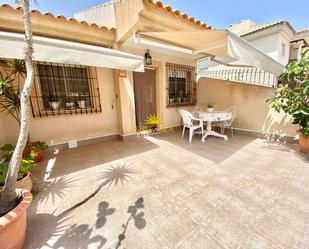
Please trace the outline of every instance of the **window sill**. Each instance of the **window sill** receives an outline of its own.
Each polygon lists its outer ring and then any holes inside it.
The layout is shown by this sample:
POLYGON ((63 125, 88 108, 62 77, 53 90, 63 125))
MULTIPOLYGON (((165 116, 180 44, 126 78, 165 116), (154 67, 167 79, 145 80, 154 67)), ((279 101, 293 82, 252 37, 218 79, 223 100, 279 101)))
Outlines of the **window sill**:
POLYGON ((101 109, 95 108, 75 108, 73 109, 64 109, 46 110, 40 110, 38 114, 37 112, 34 116, 33 114, 34 118, 41 117, 47 117, 62 116, 73 115, 77 115, 101 113, 102 112, 101 109))

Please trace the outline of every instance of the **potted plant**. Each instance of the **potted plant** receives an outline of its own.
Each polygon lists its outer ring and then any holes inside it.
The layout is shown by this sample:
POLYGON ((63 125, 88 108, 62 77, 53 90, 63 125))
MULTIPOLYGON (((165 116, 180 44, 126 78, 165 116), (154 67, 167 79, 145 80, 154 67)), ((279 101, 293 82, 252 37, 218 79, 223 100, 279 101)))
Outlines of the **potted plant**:
POLYGON ((48 102, 50 106, 53 110, 55 110, 59 109, 61 102, 56 100, 48 102))
POLYGON ((78 107, 81 109, 84 109, 86 106, 86 101, 84 100, 78 100, 77 103, 78 103, 78 107))
POLYGON ((213 104, 208 104, 207 107, 207 111, 209 112, 213 112, 214 110, 213 104))
POLYGON ((309 152, 309 49, 307 48, 301 52, 301 58, 297 61, 293 61, 288 64, 284 73, 280 76, 281 82, 272 98, 268 100, 271 108, 278 112, 282 111, 292 116, 294 118, 292 123, 299 126, 297 132, 299 135, 299 145, 300 151, 305 153, 309 152))
MULTIPOLYGON (((23 249, 26 233, 27 214, 26 212, 32 200, 32 195, 28 190, 16 189, 16 184, 22 160, 22 155, 28 140, 31 108, 30 105, 30 95, 33 83, 33 63, 32 59, 33 53, 33 47, 32 30, 29 5, 29 0, 18 0, 19 3, 23 12, 23 16, 25 35, 25 41, 24 58, 26 69, 26 76, 22 91, 19 96, 20 98, 20 112, 19 120, 20 128, 17 143, 8 166, 3 189, 0 192, 0 248, 13 249, 23 249)), ((0 80, 2 87, 6 85, 6 80, 0 80)))
MULTIPOLYGON (((16 185, 16 188, 25 189, 29 191, 33 190, 32 189, 32 184, 31 175, 30 171, 34 165, 34 161, 31 159, 22 159, 18 174, 16 185)), ((3 161, 0 165, 0 191, 2 190, 5 182, 5 178, 7 174, 9 166, 9 161, 3 161)))
POLYGON ((150 126, 152 132, 158 132, 159 130, 159 125, 163 124, 162 123, 162 119, 159 116, 154 114, 153 115, 149 114, 151 115, 148 115, 146 121, 145 119, 145 124, 150 126))
POLYGON ((37 141, 35 142, 31 142, 27 144, 23 154, 25 157, 29 157, 29 156, 34 154, 36 155, 32 158, 34 161, 35 162, 41 162, 43 158, 43 153, 46 149, 47 151, 48 146, 45 142, 41 141, 37 141))

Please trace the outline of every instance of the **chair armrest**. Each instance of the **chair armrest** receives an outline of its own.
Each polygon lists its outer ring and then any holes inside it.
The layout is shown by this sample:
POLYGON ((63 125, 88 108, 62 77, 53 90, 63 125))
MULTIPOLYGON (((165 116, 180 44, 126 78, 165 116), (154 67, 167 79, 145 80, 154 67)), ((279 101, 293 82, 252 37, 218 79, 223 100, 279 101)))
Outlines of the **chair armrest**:
POLYGON ((203 120, 198 118, 194 118, 196 117, 192 118, 192 120, 197 121, 199 122, 202 127, 203 125, 203 120))

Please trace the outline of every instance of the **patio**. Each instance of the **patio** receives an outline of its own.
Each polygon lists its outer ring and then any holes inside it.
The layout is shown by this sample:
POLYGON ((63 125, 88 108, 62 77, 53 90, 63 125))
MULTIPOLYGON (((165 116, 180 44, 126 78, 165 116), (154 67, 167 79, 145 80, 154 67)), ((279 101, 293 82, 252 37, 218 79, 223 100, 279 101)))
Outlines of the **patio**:
POLYGON ((127 142, 111 141, 86 146, 46 156, 46 160, 33 170, 41 190, 35 197, 29 212, 26 248, 63 248, 67 249, 108 248, 160 249, 170 248, 308 248, 309 240, 309 168, 304 155, 298 154, 296 145, 279 144, 237 134, 228 141, 212 137, 207 138, 205 143, 201 143, 199 137, 195 136, 189 145, 187 135, 183 141, 179 130, 166 136, 146 137, 127 142))

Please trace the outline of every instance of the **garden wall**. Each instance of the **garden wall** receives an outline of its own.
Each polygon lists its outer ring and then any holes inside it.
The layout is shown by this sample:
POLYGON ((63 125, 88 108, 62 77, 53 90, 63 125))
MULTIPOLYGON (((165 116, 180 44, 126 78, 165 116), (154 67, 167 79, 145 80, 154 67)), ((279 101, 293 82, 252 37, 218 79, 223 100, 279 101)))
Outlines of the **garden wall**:
POLYGON ((275 89, 266 87, 234 82, 228 81, 205 78, 201 78, 198 83, 197 88, 197 98, 198 104, 205 103, 213 103, 215 109, 220 110, 224 109, 230 106, 235 106, 237 109, 237 117, 234 123, 233 127, 240 129, 266 134, 274 134, 282 136, 296 136, 295 130, 298 128, 290 123, 292 118, 282 113, 277 113, 270 109, 266 101, 268 99, 273 95, 275 89))

